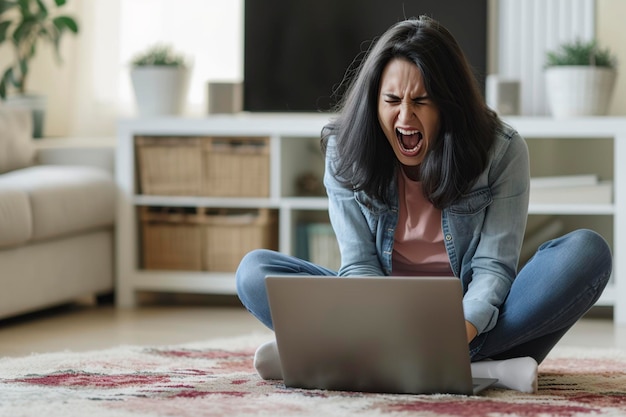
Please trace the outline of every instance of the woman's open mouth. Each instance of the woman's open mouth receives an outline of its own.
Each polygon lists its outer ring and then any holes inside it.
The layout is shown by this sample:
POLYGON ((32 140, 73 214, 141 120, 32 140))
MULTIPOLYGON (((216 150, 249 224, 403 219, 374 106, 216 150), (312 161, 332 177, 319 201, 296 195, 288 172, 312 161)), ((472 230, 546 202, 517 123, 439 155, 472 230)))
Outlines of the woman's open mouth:
POLYGON ((400 150, 405 156, 411 157, 417 155, 420 149, 422 144, 423 136, 422 132, 415 130, 408 130, 400 128, 396 128, 396 135, 400 146, 400 150))

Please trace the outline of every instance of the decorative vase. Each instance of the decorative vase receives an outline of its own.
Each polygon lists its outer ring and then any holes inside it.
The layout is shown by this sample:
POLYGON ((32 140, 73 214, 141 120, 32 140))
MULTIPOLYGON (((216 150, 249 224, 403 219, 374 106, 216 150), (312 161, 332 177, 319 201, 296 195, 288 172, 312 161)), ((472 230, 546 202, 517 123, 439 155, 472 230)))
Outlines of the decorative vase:
POLYGON ((131 69, 131 79, 140 116, 156 116, 179 115, 183 112, 188 86, 188 69, 183 67, 161 66, 138 66, 131 69))
POLYGON ((557 118, 588 116, 599 116, 607 114, 612 96, 616 77, 615 69, 604 67, 582 66, 554 66, 546 69, 546 90, 549 107, 553 116, 557 118))
POLYGON ((26 109, 32 111, 33 119, 33 138, 38 139, 43 137, 43 132, 45 117, 47 100, 46 96, 34 94, 15 94, 17 95, 7 96, 4 103, 8 106, 26 109))

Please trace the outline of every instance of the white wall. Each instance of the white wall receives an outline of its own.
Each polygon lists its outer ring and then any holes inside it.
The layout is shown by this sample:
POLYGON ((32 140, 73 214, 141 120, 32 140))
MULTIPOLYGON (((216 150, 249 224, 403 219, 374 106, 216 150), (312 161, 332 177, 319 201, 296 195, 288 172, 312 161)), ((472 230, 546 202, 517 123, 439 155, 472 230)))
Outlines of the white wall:
MULTIPOLYGON (((27 92, 45 94, 48 98, 46 122, 46 131, 58 132, 62 134, 66 129, 70 115, 68 109, 72 108, 73 92, 73 86, 78 68, 74 65, 77 49, 77 42, 73 35, 67 34, 61 44, 61 51, 62 63, 57 62, 54 50, 51 46, 41 41, 37 43, 37 53, 31 62, 26 85, 27 92)), ((0 70, 4 72, 6 64, 14 60, 13 50, 7 41, 0 46, 0 70)), ((68 2, 63 11, 69 14, 74 14, 81 0, 68 2)))
POLYGON ((594 14, 595 0, 499 0, 497 4, 497 36, 495 41, 497 54, 497 67, 494 73, 503 78, 519 80, 521 85, 521 114, 531 116, 549 115, 545 91, 544 68, 547 51, 554 50, 562 43, 577 40, 591 40, 594 36, 594 14))
POLYGON ((609 114, 614 115, 626 115, 626 26, 623 21, 626 14, 626 1, 620 0, 491 0, 493 14, 496 21, 490 31, 495 34, 490 50, 496 57, 492 57, 490 69, 492 73, 499 73, 505 77, 517 79, 522 82, 522 115, 541 115, 548 114, 544 88, 542 66, 545 59, 545 52, 561 42, 578 38, 589 39, 595 37, 601 47, 608 47, 618 58, 618 76, 609 114))
POLYGON ((618 63, 618 75, 610 109, 610 114, 615 115, 626 115, 626 1, 622 0, 596 0, 596 32, 599 45, 610 48, 617 55, 618 63))
MULTIPOLYGON (((42 48, 33 63, 29 87, 32 91, 41 91, 49 96, 49 102, 46 126, 46 134, 55 136, 72 135, 77 131, 77 123, 73 118, 77 108, 82 109, 91 106, 97 109, 99 103, 81 103, 75 92, 79 83, 86 82, 84 72, 89 69, 77 64, 80 56, 86 53, 83 45, 95 36, 93 32, 93 22, 85 22, 78 39, 68 36, 62 43, 64 63, 58 66, 49 48, 42 48)), ((590 13, 595 15, 594 29, 600 44, 611 48, 618 55, 619 67, 619 74, 610 114, 619 115, 626 115, 626 30, 624 24, 626 13, 626 1, 622 0, 490 0, 491 9, 497 13, 503 7, 519 7, 524 2, 527 10, 540 7, 544 4, 566 4, 586 4, 591 1, 595 10, 582 13, 578 8, 578 19, 583 18, 590 13)), ((104 118, 85 116, 80 118, 79 130, 90 126, 103 134, 115 133, 115 114, 110 113, 104 118)), ((72 0, 67 3, 66 11, 70 12, 84 13, 86 8, 93 8, 91 0, 72 0)), ((496 55, 501 48, 502 40, 500 30, 492 25, 489 32, 493 35, 489 42, 489 50, 496 55)), ((506 68, 499 57, 491 55, 489 66, 492 70, 502 70, 506 68)), ((526 35, 509 31, 509 36, 518 37, 511 42, 523 43, 526 35)), ((5 62, 11 54, 6 47, 0 48, 0 61, 5 62)), ((517 71, 515 62, 508 62, 509 70, 517 71)), ((513 56, 517 55, 521 64, 522 53, 513 49, 513 56)), ((533 17, 520 12, 519 19, 528 19, 533 17)), ((540 94, 541 87, 527 87, 540 94)), ((544 22, 544 26, 553 24, 544 22)), ((119 29, 113 26, 112 31, 119 29)))
MULTIPOLYGON (((47 44, 40 44, 31 66, 27 91, 47 96, 48 102, 44 134, 48 136, 111 136, 115 134, 117 120, 121 117, 131 117, 137 114, 129 75, 129 63, 135 54, 156 43, 168 44, 187 58, 192 70, 186 111, 190 115, 206 114, 206 82, 211 81, 240 82, 243 76, 243 41, 242 37, 243 15, 243 0, 179 0, 174 8, 168 0, 70 0, 60 11, 77 17, 80 29, 78 36, 65 36, 61 43, 63 62, 59 66, 47 44)), ((11 49, 5 43, 0 49, 0 62, 7 62, 11 57, 11 49)), ((53 0, 44 0, 49 5, 53 0)))

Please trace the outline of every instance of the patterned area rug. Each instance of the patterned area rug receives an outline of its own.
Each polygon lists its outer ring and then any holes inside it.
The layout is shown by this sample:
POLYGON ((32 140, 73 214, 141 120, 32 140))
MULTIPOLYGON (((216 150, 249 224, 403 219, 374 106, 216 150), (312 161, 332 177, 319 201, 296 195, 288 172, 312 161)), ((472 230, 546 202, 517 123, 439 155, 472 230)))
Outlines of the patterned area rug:
POLYGON ((612 350, 556 349, 540 367, 539 392, 533 395, 498 389, 489 389, 479 396, 433 395, 397 395, 290 389, 279 382, 262 381, 251 368, 254 348, 268 337, 254 336, 174 346, 149 347, 129 346, 100 351, 79 353, 65 352, 0 359, 0 416, 90 417, 111 416, 174 416, 187 417, 240 416, 438 416, 559 416, 564 417, 587 416, 626 416, 626 352, 612 350))

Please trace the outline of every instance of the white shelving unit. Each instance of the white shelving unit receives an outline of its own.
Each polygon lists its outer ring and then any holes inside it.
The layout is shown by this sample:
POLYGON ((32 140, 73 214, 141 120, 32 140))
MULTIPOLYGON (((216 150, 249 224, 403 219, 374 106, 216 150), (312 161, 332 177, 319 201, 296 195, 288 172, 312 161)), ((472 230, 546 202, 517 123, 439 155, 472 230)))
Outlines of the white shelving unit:
MULTIPOLYGON (((323 114, 242 114, 237 115, 222 115, 196 119, 182 118, 131 119, 119 123, 116 162, 116 174, 119 186, 117 249, 117 302, 119 306, 134 306, 136 291, 192 292, 222 294, 235 294, 234 277, 232 273, 169 271, 150 271, 139 268, 138 224, 136 207, 143 205, 246 208, 272 208, 279 211, 279 251, 295 254, 295 226, 301 213, 316 212, 323 214, 327 209, 326 197, 297 197, 294 188, 294 178, 305 172, 312 171, 322 175, 323 163, 318 145, 321 130, 330 117, 323 114), (158 196, 137 194, 134 137, 140 136, 261 136, 270 138, 270 194, 268 198, 221 198, 190 196, 158 196)), ((626 323, 626 263, 621 260, 619 254, 626 251, 626 118, 601 117, 560 120, 549 118, 510 117, 505 120, 516 128, 532 148, 541 138, 558 142, 562 139, 591 141, 600 140, 610 148, 610 161, 599 161, 614 183, 613 204, 551 204, 531 205, 528 212, 532 215, 551 215, 580 217, 584 219, 607 218, 612 225, 608 234, 612 234, 610 241, 614 255, 613 280, 597 304, 614 306, 615 323, 626 323)), ((569 164, 575 167, 579 161, 585 161, 590 155, 579 155, 569 164)))
POLYGON ((294 227, 299 211, 325 211, 328 205, 324 197, 296 197, 293 182, 297 175, 311 170, 321 174, 323 169, 323 162, 319 148, 319 140, 322 127, 328 122, 330 116, 319 114, 244 114, 239 115, 220 115, 202 119, 180 118, 137 119, 121 121, 118 127, 116 174, 119 183, 117 250, 117 305, 126 307, 135 305, 135 292, 139 290, 153 291, 211 293, 218 294, 235 294, 234 274, 228 273, 184 271, 152 271, 139 268, 139 244, 138 224, 136 206, 224 207, 233 208, 271 208, 279 210, 279 250, 288 253, 294 253, 294 227), (135 161, 134 137, 139 135, 148 136, 255 136, 270 138, 270 194, 268 198, 222 198, 191 196, 159 196, 138 194, 135 161))
MULTIPOLYGON (((593 220, 597 217, 608 217, 612 225, 606 234, 612 234, 612 240, 606 236, 613 250, 613 276, 597 305, 614 306, 614 323, 626 324, 626 264, 620 257, 626 248, 626 167, 624 163, 626 156, 626 118, 610 117, 596 117, 569 119, 510 117, 505 120, 518 130, 527 141, 530 147, 534 146, 536 141, 549 140, 559 142, 566 141, 570 144, 577 141, 588 141, 591 147, 600 141, 608 142, 610 149, 610 155, 597 157, 593 152, 575 154, 568 164, 573 169, 580 165, 593 165, 595 169, 605 170, 610 178, 605 178, 613 181, 613 204, 597 204, 593 202, 582 204, 530 204, 529 215, 544 215, 575 216, 593 220)), ((533 155, 531 151, 531 168, 533 155)))

